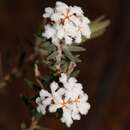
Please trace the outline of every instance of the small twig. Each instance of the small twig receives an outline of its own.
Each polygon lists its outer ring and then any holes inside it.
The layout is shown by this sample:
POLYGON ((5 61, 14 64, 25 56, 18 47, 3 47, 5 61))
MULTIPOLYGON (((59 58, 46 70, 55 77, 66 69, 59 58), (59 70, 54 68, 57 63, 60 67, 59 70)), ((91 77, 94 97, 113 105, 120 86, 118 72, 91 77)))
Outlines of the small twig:
POLYGON ((37 119, 34 117, 32 117, 32 121, 30 127, 29 126, 28 130, 34 130, 38 128, 39 128, 38 123, 39 119, 37 119))
POLYGON ((38 65, 36 63, 34 66, 34 72, 36 80, 39 85, 42 89, 45 89, 43 85, 39 79, 40 75, 41 75, 39 69, 38 70, 38 65))
POLYGON ((66 73, 69 75, 73 72, 76 66, 76 63, 72 62, 70 62, 70 64, 66 73))
POLYGON ((41 89, 45 89, 43 85, 39 79, 37 77, 36 79, 37 83, 38 83, 41 88, 41 89))
POLYGON ((39 77, 41 75, 37 64, 35 64, 34 67, 34 71, 35 77, 39 77))

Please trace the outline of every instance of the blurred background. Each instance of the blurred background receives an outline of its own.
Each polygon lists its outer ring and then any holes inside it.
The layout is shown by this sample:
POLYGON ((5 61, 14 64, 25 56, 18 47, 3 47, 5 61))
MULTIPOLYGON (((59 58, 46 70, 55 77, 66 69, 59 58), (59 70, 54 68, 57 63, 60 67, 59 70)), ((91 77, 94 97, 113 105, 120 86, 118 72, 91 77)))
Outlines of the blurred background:
MULTIPOLYGON (((82 120, 75 122, 69 130, 129 130, 130 128, 130 62, 130 1, 128 0, 67 0, 63 2, 65 2, 68 4, 81 6, 88 17, 92 20, 102 15, 105 15, 107 19, 111 19, 111 24, 108 28, 104 35, 96 39, 88 41, 84 46, 88 49, 82 55, 83 62, 79 65, 81 69, 79 80, 84 84, 85 90, 89 96, 89 101, 91 104, 91 109, 86 117, 82 117, 82 120)), ((41 20, 42 14, 44 11, 44 7, 48 6, 52 6, 55 4, 55 0, 0 0, 0 49, 2 60, 4 74, 10 71, 12 67, 16 65, 18 57, 21 51, 25 51, 26 55, 30 53, 33 49, 32 46, 34 43, 34 35, 41 20)), ((0 130, 19 130, 19 127, 22 121, 26 120, 28 124, 30 121, 26 108, 18 96, 22 93, 29 93, 25 86, 23 78, 17 78, 19 79, 12 81, 14 82, 9 83, 7 87, 0 89, 0 130)), ((58 120, 46 116, 41 119, 41 124, 54 130, 67 130, 68 128, 58 120)), ((31 69, 28 67, 28 72, 31 69)))

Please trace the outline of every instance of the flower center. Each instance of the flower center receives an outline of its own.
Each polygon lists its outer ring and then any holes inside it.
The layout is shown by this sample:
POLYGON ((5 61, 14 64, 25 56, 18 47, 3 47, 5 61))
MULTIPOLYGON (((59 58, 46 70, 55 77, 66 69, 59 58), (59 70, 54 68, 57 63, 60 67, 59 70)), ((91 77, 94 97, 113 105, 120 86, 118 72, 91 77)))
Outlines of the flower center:
POLYGON ((67 104, 71 104, 78 103, 80 102, 80 98, 79 97, 77 98, 73 99, 75 100, 70 100, 70 99, 66 101, 63 99, 62 99, 61 103, 60 103, 62 108, 64 108, 67 104))
POLYGON ((66 13, 64 13, 64 17, 63 19, 64 23, 65 21, 70 19, 70 17, 74 14, 69 14, 70 11, 68 9, 66 13))

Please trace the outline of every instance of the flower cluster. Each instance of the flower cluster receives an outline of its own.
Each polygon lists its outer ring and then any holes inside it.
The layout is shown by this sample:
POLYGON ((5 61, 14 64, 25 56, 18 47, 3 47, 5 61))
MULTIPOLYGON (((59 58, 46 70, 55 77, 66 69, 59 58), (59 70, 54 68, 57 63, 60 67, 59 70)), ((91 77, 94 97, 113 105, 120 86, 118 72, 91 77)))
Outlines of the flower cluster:
POLYGON ((74 119, 75 120, 80 120, 80 114, 85 115, 87 114, 89 109, 90 109, 90 104, 87 102, 88 98, 87 94, 84 93, 83 89, 82 84, 78 83, 76 79, 77 78, 71 77, 69 79, 65 73, 62 73, 58 83, 54 81, 55 82, 52 82, 50 86, 51 92, 51 93, 43 89, 41 90, 39 94, 41 96, 37 97, 36 102, 38 106, 37 107, 37 111, 43 114, 43 115, 46 114, 46 110, 48 107, 49 112, 55 112, 59 109, 62 109, 63 114, 61 118, 61 122, 65 123, 69 128, 72 124, 74 119), (62 87, 60 87, 59 83, 62 84, 62 87))
POLYGON ((91 34, 91 31, 89 26, 90 22, 90 20, 86 17, 85 17, 83 12, 81 8, 77 6, 69 6, 62 2, 57 1, 56 4, 55 8, 53 8, 49 7, 45 8, 45 13, 43 14, 43 18, 48 19, 49 19, 50 23, 49 21, 45 26, 44 31, 41 35, 47 39, 51 39, 53 44, 57 45, 58 44, 62 43, 67 44, 77 43, 81 43, 82 41, 82 37, 84 37, 87 39, 89 39, 91 34))

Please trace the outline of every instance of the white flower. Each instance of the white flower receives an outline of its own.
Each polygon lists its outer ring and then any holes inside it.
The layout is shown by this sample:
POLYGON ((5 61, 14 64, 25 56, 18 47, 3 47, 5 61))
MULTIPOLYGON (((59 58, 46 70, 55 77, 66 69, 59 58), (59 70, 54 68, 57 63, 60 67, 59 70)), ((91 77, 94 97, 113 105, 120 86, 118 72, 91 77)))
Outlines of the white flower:
POLYGON ((49 111, 52 112, 56 112, 58 108, 61 108, 62 106, 62 96, 64 95, 65 91, 65 89, 63 88, 59 88, 58 84, 56 82, 52 82, 52 84, 50 86, 52 94, 53 102, 55 102, 51 104, 49 108, 49 111))
POLYGON ((49 25, 45 25, 45 31, 46 32, 42 33, 42 36, 46 37, 47 39, 52 38, 53 38, 56 33, 56 31, 53 27, 48 24, 49 25))
MULTIPOLYGON (((72 120, 80 120, 80 114, 86 115, 87 114, 89 109, 90 109, 90 104, 87 102, 88 98, 87 94, 84 93, 82 89, 84 88, 82 86, 79 82, 78 84, 76 79, 72 77, 68 79, 66 74, 62 74, 60 78, 60 82, 62 82, 66 90, 65 91, 65 99, 63 100, 68 101, 69 101, 68 104, 67 103, 63 109, 65 111, 67 111, 64 109, 69 109, 71 112, 71 116, 72 120)), ((65 122, 67 114, 66 116, 65 112, 63 117, 62 116, 62 121, 65 121, 63 122, 67 124, 68 127, 68 123, 67 121, 65 122)), ((70 126, 73 122, 70 121, 70 126)))
POLYGON ((52 99, 51 94, 47 91, 42 89, 39 93, 39 96, 41 97, 36 98, 36 103, 38 104, 37 109, 38 112, 43 114, 44 116, 46 113, 46 107, 51 104, 52 99))
POLYGON ((87 39, 90 38, 91 32, 89 25, 90 24, 90 20, 86 17, 85 17, 83 12, 81 8, 77 6, 69 6, 62 2, 57 1, 56 4, 55 8, 53 8, 49 7, 45 9, 45 13, 43 15, 44 18, 48 18, 52 21, 53 21, 50 26, 49 22, 47 25, 46 25, 43 33, 43 37, 47 38, 52 40, 52 43, 56 44, 60 44, 61 42, 65 44, 80 43, 82 42, 82 38, 83 36, 87 38, 87 39))
POLYGON ((73 77, 68 78, 68 76, 64 73, 62 73, 60 79, 59 77, 59 82, 63 84, 61 85, 63 86, 59 87, 59 84, 55 82, 55 81, 50 84, 51 93, 47 92, 48 91, 42 90, 40 92, 40 98, 39 96, 36 100, 37 105, 38 104, 37 110, 43 114, 47 113, 46 112, 46 107, 49 106, 49 112, 56 112, 59 108, 62 109, 63 113, 62 117, 61 118, 61 122, 65 123, 69 128, 72 124, 74 119, 75 120, 80 120, 81 116, 81 115, 85 115, 87 114, 89 109, 90 109, 90 104, 87 102, 88 98, 87 94, 84 93, 83 89, 82 84, 78 83, 77 79, 73 77))
POLYGON ((74 21, 71 19, 71 18, 76 15, 77 16, 83 16, 83 12, 81 8, 77 6, 72 6, 74 7, 66 5, 65 3, 61 2, 57 1, 59 2, 56 2, 55 13, 51 16, 51 20, 56 22, 60 22, 61 20, 61 19, 65 21, 63 22, 66 22, 70 20, 74 21))
POLYGON ((45 8, 45 13, 43 15, 44 18, 48 18, 49 17, 54 13, 54 9, 50 7, 46 7, 48 8, 45 8))
POLYGON ((65 123, 69 128, 72 124, 73 122, 71 115, 72 114, 70 109, 63 109, 63 115, 61 119, 61 122, 65 123))
POLYGON ((76 14, 78 16, 83 16, 83 12, 81 8, 77 6, 73 6, 75 7, 70 7, 70 10, 71 14, 76 14))

